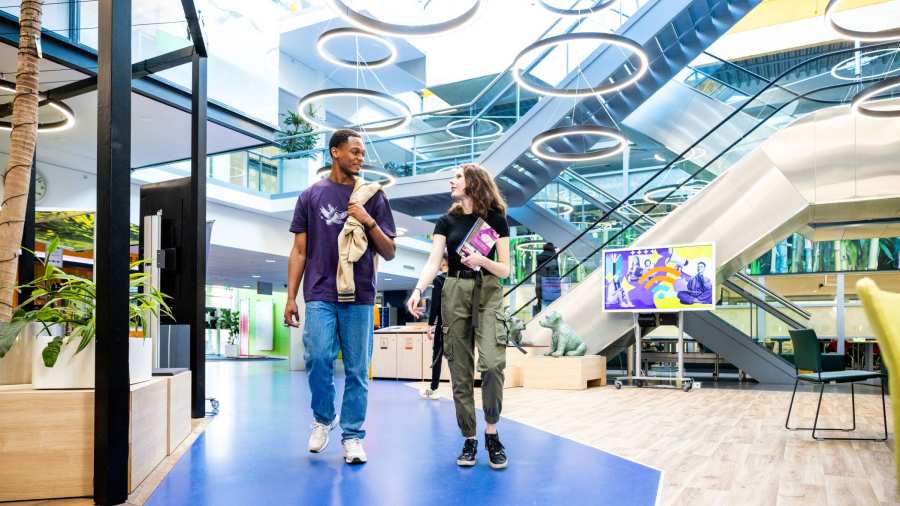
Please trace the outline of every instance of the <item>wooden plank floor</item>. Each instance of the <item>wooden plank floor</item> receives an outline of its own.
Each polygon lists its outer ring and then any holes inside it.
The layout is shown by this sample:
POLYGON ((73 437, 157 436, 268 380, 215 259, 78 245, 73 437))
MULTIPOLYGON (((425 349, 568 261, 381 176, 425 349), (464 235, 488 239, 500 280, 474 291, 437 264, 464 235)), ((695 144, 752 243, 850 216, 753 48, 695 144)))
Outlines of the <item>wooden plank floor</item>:
MULTIPOLYGON (((677 390, 623 388, 619 391, 610 386, 578 391, 558 391, 515 388, 505 390, 502 416, 664 470, 661 504, 684 505, 716 504, 753 505, 863 505, 900 504, 895 485, 890 409, 888 400, 889 442, 812 441, 809 431, 791 432, 783 427, 791 392, 754 389, 699 389, 687 393, 677 390)), ((880 395, 857 394, 857 435, 879 435, 883 429, 880 395)), ((826 427, 850 426, 850 393, 829 393, 827 387, 819 423, 826 427)), ((811 425, 817 396, 809 390, 799 393, 794 410, 796 423, 811 425)), ((450 398, 449 385, 442 383, 440 395, 450 398)), ((515 442, 507 442, 514 465, 515 442)), ((863 386, 856 390, 877 391, 863 386)), ((424 389, 424 383, 410 385, 424 389)))

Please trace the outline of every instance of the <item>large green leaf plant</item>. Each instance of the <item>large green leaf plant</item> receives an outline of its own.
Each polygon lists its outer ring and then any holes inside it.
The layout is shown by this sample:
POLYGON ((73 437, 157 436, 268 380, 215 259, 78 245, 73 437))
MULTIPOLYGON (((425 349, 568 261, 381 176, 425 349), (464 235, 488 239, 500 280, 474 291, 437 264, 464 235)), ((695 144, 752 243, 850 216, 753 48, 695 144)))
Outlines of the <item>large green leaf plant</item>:
POLYGON ((228 345, 233 345, 237 343, 240 332, 240 312, 227 309, 218 309, 219 317, 217 321, 217 327, 220 329, 227 330, 230 332, 228 340, 228 345))
MULTIPOLYGON (((92 280, 69 274, 49 262, 49 258, 59 247, 59 238, 54 238, 47 247, 42 266, 42 274, 31 282, 18 286, 16 290, 31 289, 31 295, 16 308, 11 322, 0 325, 0 359, 6 355, 26 325, 37 322, 49 335, 52 327, 62 327, 64 335, 54 337, 42 351, 43 362, 48 367, 54 367, 63 346, 71 342, 78 342, 76 354, 84 350, 96 336, 96 284, 92 280)), ((129 303, 129 324, 136 329, 143 327, 146 318, 150 315, 158 317, 161 313, 172 317, 171 309, 166 302, 167 296, 150 284, 150 274, 143 272, 132 272, 129 277, 130 286, 129 303)), ((131 263, 130 270, 134 271, 146 264, 148 260, 139 260, 131 263)))

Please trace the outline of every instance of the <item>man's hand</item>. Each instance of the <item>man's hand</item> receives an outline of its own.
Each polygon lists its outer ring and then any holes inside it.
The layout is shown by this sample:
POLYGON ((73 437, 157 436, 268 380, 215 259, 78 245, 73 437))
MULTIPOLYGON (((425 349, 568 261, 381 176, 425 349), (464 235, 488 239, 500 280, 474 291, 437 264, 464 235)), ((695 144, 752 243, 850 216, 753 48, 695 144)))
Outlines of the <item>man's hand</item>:
POLYGON ((372 228, 376 223, 375 221, 362 205, 358 203, 352 202, 348 205, 348 215, 354 218, 362 224, 367 229, 372 228))
POLYGON ((298 307, 295 301, 289 300, 286 304, 284 312, 284 323, 286 326, 300 328, 299 317, 299 312, 298 307))

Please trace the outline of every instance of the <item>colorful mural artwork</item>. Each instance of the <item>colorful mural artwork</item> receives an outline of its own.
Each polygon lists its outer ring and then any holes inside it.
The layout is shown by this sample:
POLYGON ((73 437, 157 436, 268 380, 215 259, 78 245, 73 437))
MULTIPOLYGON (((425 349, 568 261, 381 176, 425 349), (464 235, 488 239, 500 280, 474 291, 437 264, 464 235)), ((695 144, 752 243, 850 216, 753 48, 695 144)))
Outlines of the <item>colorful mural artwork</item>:
POLYGON ((614 312, 663 312, 693 310, 711 310, 716 308, 714 303, 716 266, 713 243, 678 246, 604 250, 604 287, 603 310, 614 312))

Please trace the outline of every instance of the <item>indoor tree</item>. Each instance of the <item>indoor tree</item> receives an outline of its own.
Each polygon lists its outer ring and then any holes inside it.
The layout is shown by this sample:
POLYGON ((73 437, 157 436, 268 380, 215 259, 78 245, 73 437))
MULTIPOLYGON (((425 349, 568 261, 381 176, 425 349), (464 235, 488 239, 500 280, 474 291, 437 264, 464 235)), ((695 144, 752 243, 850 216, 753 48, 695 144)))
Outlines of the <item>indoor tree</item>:
POLYGON ((42 0, 22 0, 20 6, 20 32, 16 68, 16 90, 12 105, 12 127, 10 135, 10 152, 7 166, 3 173, 4 190, 0 208, 0 323, 11 321, 13 306, 13 294, 16 283, 18 254, 21 242, 37 134, 39 98, 38 94, 39 76, 39 55, 42 9, 42 0))

